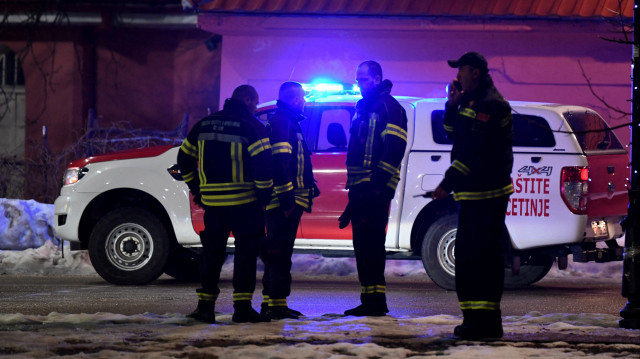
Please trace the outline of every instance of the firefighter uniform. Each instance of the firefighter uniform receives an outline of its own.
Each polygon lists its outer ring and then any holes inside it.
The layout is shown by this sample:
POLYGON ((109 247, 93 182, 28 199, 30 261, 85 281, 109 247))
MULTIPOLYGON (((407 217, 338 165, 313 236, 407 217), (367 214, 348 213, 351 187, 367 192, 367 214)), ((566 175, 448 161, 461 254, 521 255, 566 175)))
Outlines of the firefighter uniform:
POLYGON ((293 248, 299 224, 303 211, 311 212, 313 198, 319 195, 312 172, 311 153, 304 138, 299 122, 306 118, 286 103, 278 100, 276 104, 276 111, 268 122, 273 161, 274 190, 266 210, 267 241, 263 249, 263 260, 265 264, 263 279, 263 297, 262 308, 272 319, 297 318, 301 313, 288 308, 287 299, 291 291, 291 273, 293 248), (285 216, 284 211, 293 208, 293 212, 289 216, 285 216))
POLYGON ((254 311, 250 308, 256 281, 256 266, 259 244, 265 237, 263 207, 268 202, 273 184, 271 170, 271 148, 266 127, 252 115, 244 104, 233 99, 227 99, 222 110, 200 120, 190 132, 180 148, 177 160, 182 175, 196 202, 201 202, 205 211, 204 216, 205 230, 200 233, 203 253, 200 269, 202 288, 197 290, 200 305, 212 307, 220 291, 218 286, 221 268, 226 258, 226 245, 231 231, 235 239, 234 270, 233 276, 235 319, 243 320, 235 314, 254 311))
POLYGON ((446 192, 453 191, 459 212, 455 251, 456 263, 456 289, 464 319, 463 324, 456 335, 464 337, 502 337, 500 305, 504 280, 504 241, 507 234, 504 221, 509 196, 513 191, 511 176, 513 162, 512 145, 513 129, 511 107, 489 79, 472 91, 463 93, 459 107, 447 104, 445 110, 444 127, 453 144, 451 155, 452 163, 440 185, 446 192))
POLYGON ((372 93, 365 96, 356 104, 356 113, 351 125, 347 156, 347 189, 349 189, 349 203, 345 212, 352 222, 353 242, 359 279, 361 286, 361 305, 344 313, 347 315, 385 315, 388 311, 386 303, 386 285, 384 274, 386 257, 385 242, 390 202, 394 195, 399 179, 400 167, 407 143, 407 118, 405 110, 390 94, 392 83, 388 80, 383 80, 372 93))

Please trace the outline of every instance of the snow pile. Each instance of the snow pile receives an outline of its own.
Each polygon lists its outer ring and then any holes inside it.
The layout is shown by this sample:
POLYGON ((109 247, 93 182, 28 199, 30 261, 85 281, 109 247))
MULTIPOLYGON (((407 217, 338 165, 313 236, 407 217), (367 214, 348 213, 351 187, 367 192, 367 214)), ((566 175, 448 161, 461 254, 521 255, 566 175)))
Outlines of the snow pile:
POLYGON ((55 237, 53 226, 53 205, 45 204, 41 204, 32 200, 16 200, 0 198, 0 250, 17 250, 40 247, 47 241, 59 242, 55 237))

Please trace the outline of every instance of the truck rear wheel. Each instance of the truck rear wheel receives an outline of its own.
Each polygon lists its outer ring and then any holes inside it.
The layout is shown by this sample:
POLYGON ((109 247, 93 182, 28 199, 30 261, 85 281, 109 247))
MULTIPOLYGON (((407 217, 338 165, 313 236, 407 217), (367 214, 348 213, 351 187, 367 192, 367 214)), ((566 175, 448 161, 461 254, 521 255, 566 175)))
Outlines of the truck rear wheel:
POLYGON ((96 271, 102 278, 111 283, 121 285, 137 285, 146 284, 156 279, 162 274, 168 258, 170 247, 169 235, 165 227, 159 219, 149 212, 140 208, 125 207, 111 211, 101 218, 94 227, 89 240, 89 256, 96 271))
MULTIPOLYGON (((455 241, 457 229, 457 214, 451 214, 439 218, 429 227, 424 236, 421 253, 424 267, 431 280, 440 287, 447 290, 455 290, 455 241)), ((513 275, 510 268, 505 269, 505 288, 517 288, 527 286, 540 280, 546 275, 552 266, 554 258, 546 255, 530 255, 522 260, 519 275, 513 275)))

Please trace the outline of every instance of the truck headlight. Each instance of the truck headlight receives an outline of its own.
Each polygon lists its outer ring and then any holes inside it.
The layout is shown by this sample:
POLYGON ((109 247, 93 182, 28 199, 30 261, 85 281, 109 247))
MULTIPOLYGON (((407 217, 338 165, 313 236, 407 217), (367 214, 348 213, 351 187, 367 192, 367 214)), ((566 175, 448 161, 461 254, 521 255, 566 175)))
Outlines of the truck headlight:
POLYGON ((79 181, 88 171, 88 168, 70 167, 66 169, 66 170, 63 177, 63 185, 68 185, 73 184, 79 181))

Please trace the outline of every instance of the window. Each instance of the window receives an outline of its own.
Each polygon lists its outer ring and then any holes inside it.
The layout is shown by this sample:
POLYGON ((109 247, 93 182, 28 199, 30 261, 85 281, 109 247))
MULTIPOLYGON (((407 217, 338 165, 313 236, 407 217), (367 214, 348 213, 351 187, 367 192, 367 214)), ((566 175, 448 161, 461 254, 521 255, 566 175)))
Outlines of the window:
POLYGON ((563 114, 575 135, 583 151, 611 150, 612 149, 618 150, 623 148, 623 147, 613 132, 602 118, 597 113, 586 111, 584 112, 568 112, 563 114))
MULTIPOLYGON (((537 116, 518 114, 513 114, 514 135, 513 146, 530 147, 555 147, 555 139, 552 131, 548 123, 544 118, 537 116)), ((444 114, 444 110, 437 110, 432 112, 432 132, 435 143, 442 144, 451 144, 453 143, 447 136, 446 132, 443 127, 444 114)))

